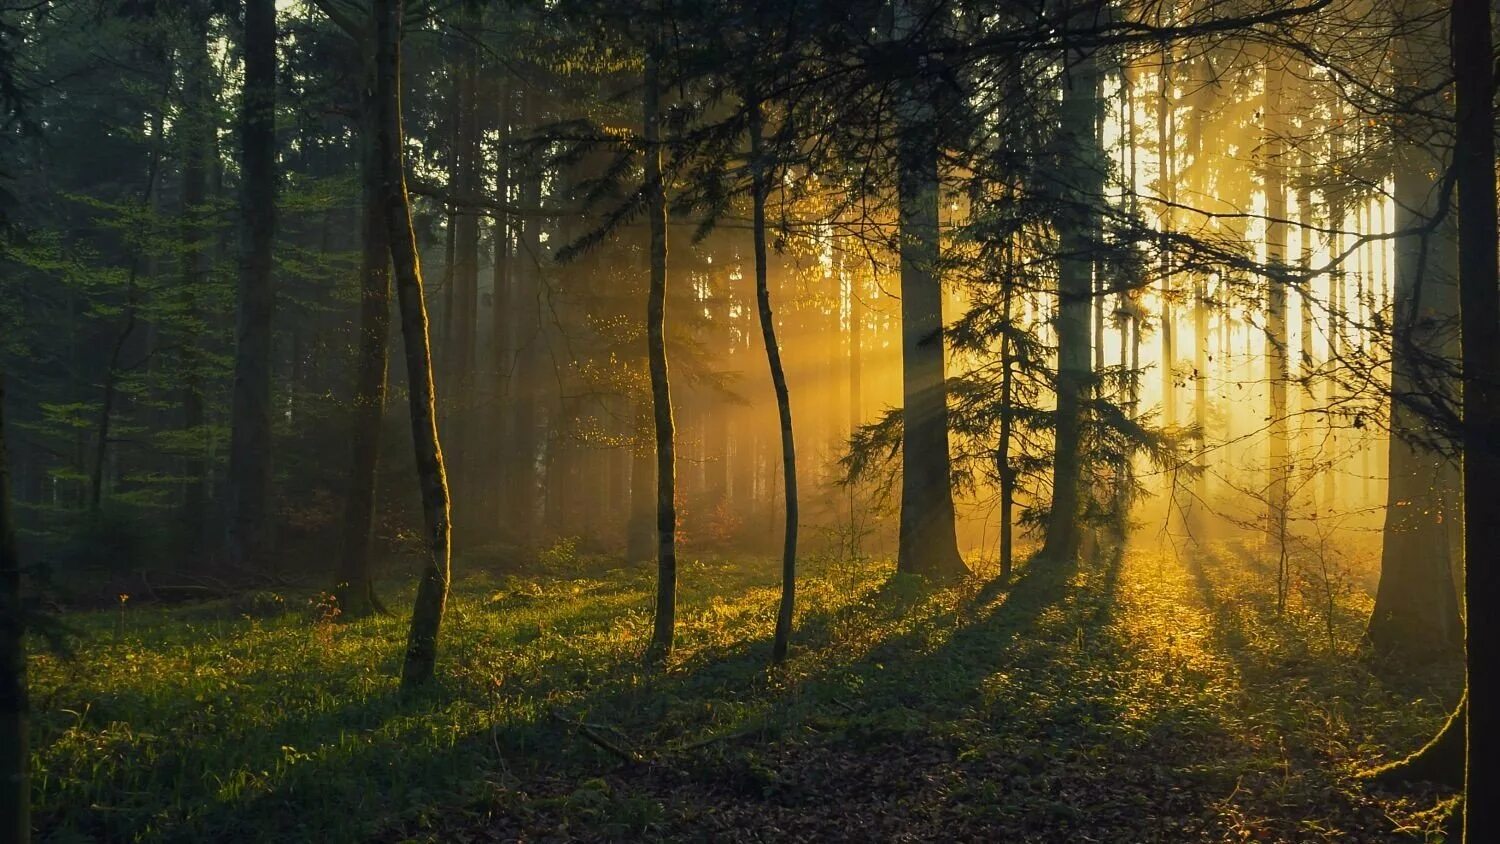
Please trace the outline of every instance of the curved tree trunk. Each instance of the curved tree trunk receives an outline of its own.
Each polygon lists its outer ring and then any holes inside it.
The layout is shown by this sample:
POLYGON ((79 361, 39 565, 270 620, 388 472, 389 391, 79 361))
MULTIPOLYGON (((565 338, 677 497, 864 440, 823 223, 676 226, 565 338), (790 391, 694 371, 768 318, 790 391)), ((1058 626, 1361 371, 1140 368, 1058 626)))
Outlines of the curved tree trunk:
POLYGON ((645 174, 649 233, 650 280, 647 301, 648 362, 650 373, 656 452, 657 551, 658 577, 653 633, 649 656, 654 659, 662 659, 672 650, 675 624, 676 568, 675 549, 675 478, 674 429, 666 353, 664 328, 667 256, 665 187, 663 183, 659 107, 659 44, 652 43, 646 59, 644 101, 645 174))
POLYGON ((426 533, 422 574, 414 604, 402 672, 402 688, 410 688, 430 682, 434 674, 438 637, 445 609, 450 579, 451 524, 448 487, 436 419, 436 400, 421 271, 404 176, 400 91, 400 56, 402 0, 374 0, 376 95, 379 112, 377 147, 381 158, 386 220, 400 309, 407 368, 410 413, 426 533))
POLYGON ((762 138, 762 107, 758 102, 751 105, 750 127, 755 275, 758 310, 761 332, 776 398, 780 428, 785 502, 785 527, 783 551, 782 588, 775 628, 772 661, 778 665, 786 659, 791 636, 795 599, 797 534, 799 521, 796 457, 789 393, 776 334, 767 280, 767 258, 765 224, 765 207, 767 188, 762 138))
POLYGON ((272 285, 272 243, 276 224, 275 121, 276 85, 276 0, 246 0, 244 7, 244 89, 241 122, 242 163, 241 168, 241 243, 228 484, 229 510, 227 548, 230 565, 240 569, 263 565, 270 546, 269 508, 272 478, 271 325, 274 296, 272 285))

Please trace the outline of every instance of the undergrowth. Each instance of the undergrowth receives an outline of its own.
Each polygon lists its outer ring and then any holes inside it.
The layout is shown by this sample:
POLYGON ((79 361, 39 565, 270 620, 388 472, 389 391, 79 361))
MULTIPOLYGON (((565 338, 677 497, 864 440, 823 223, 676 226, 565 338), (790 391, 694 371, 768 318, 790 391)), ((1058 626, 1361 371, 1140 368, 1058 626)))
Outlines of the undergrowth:
MULTIPOLYGON (((36 805, 46 840, 577 840, 635 839, 754 840, 765 831, 824 840, 1437 840, 1439 794, 1369 794, 1353 774, 1423 742, 1456 696, 1455 673, 1443 667, 1391 684, 1372 669, 1358 642, 1369 599, 1341 592, 1333 612, 1277 611, 1264 568, 1222 549, 1181 560, 1138 550, 1068 569, 1036 567, 1012 582, 933 590, 878 563, 811 562, 800 584, 797 648, 782 671, 766 668, 777 593, 771 562, 706 560, 681 566, 678 646, 664 670, 648 669, 640 658, 650 634, 651 575, 558 549, 526 575, 464 574, 454 585, 436 689, 404 698, 395 687, 405 621, 385 616, 343 624, 322 595, 265 593, 171 609, 132 603, 67 619, 79 635, 75 658, 34 657, 36 805)), ((391 607, 410 600, 388 583, 391 607)))

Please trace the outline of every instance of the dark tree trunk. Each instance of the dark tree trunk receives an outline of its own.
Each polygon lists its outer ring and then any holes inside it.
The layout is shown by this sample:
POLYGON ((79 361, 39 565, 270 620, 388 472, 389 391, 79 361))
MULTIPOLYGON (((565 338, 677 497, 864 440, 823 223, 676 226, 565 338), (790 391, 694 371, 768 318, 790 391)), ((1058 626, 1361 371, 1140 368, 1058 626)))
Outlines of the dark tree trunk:
POLYGON ((658 581, 650 655, 654 659, 664 658, 671 650, 675 633, 676 549, 674 426, 668 376, 664 323, 665 316, 667 255, 665 186, 663 182, 659 100, 659 44, 652 43, 646 58, 643 110, 650 272, 647 308, 648 363, 650 374, 656 454, 656 524, 658 581))
POLYGON ((272 478, 271 325, 274 296, 272 285, 272 242, 276 224, 275 117, 276 93, 276 0, 244 0, 244 89, 241 119, 241 239, 229 464, 227 553, 230 564, 239 569, 263 565, 270 546, 269 508, 272 478))
POLYGON ((752 181, 754 257, 757 303, 762 336, 776 398, 780 430, 784 482, 785 514, 782 578, 782 588, 774 633, 772 662, 780 665, 786 658, 791 637, 795 599, 797 534, 799 521, 796 458, 790 400, 772 313, 767 277, 767 260, 765 218, 767 186, 762 138, 762 110, 758 102, 751 105, 750 128, 752 181))
POLYGON ((1053 492, 1042 557, 1063 563, 1076 559, 1079 551, 1082 490, 1084 427, 1091 378, 1089 320, 1093 270, 1092 252, 1096 247, 1098 213, 1094 206, 1103 184, 1102 157, 1095 130, 1098 113, 1099 72, 1096 55, 1090 52, 1070 58, 1064 82, 1060 133, 1062 200, 1057 224, 1060 248, 1057 332, 1058 361, 1053 492))
POLYGON ((400 57, 403 0, 375 0, 373 7, 375 39, 375 95, 380 117, 377 142, 382 168, 386 221, 399 302, 407 368, 409 401, 416 464, 421 491, 425 533, 422 574, 414 604, 401 680, 403 689, 419 686, 433 679, 439 633, 447 599, 450 578, 451 524, 448 486, 436 420, 436 399, 421 271, 404 174, 400 88, 400 57))
MULTIPOLYGON (((1462 653, 1463 631, 1453 576, 1447 519, 1454 515, 1444 501, 1452 495, 1451 462, 1437 447, 1440 434, 1411 403, 1425 392, 1436 392, 1445 402, 1456 399, 1452 384, 1423 361, 1456 358, 1457 290, 1452 277, 1452 244, 1444 230, 1398 237, 1394 246, 1395 259, 1388 490, 1379 585, 1367 635, 1379 652, 1421 655, 1462 653)), ((1438 181, 1431 174, 1447 171, 1447 155, 1398 130, 1395 145, 1394 199, 1396 232, 1413 231, 1429 224, 1439 210, 1438 181)), ((1414 92, 1420 86, 1440 90, 1447 63, 1433 60, 1446 55, 1446 35, 1436 23, 1405 35, 1400 49, 1405 72, 1396 73, 1414 92)), ((1415 14, 1430 10, 1430 2, 1406 4, 1415 14)))
MULTIPOLYGON (((181 190, 181 236, 184 246, 181 261, 182 307, 189 328, 182 340, 182 419, 185 429, 201 434, 206 420, 201 375, 203 364, 200 335, 195 326, 200 317, 199 292, 207 283, 210 269, 205 227, 209 217, 204 206, 208 198, 211 163, 215 156, 216 123, 209 82, 212 71, 208 26, 208 9, 202 4, 192 4, 190 12, 191 42, 187 47, 187 66, 183 75, 183 112, 178 118, 178 130, 181 134, 182 185, 181 190)), ((208 515, 206 442, 191 447, 184 468, 185 482, 182 515, 185 557, 197 564, 204 553, 208 515)))
POLYGON ((30 840, 29 715, 21 588, 21 572, 12 518, 6 444, 4 433, 4 375, 0 372, 0 841, 21 843, 30 840))
MULTIPOLYGON (((898 173, 903 374, 902 484, 897 570, 941 580, 959 579, 969 572, 958 550, 951 484, 942 292, 938 265, 940 254, 938 145, 936 117, 929 74, 909 81, 897 107, 898 132, 898 173)), ((914 37, 922 15, 914 0, 897 0, 894 33, 897 39, 914 37)))
MULTIPOLYGON (((381 607, 374 592, 372 547, 379 450, 386 397, 390 326, 390 286, 391 244, 385 209, 386 199, 381 155, 377 142, 381 128, 378 103, 368 98, 363 105, 361 133, 362 221, 361 304, 351 431, 352 456, 343 523, 343 541, 336 590, 341 612, 348 617, 365 617, 381 607)), ((372 56, 369 70, 372 84, 374 71, 372 56)))
POLYGON ((1494 564, 1493 530, 1500 521, 1500 369, 1500 273, 1497 268, 1496 165, 1494 126, 1494 81, 1491 0, 1454 0, 1452 7, 1453 63, 1456 74, 1457 124, 1454 159, 1458 191, 1460 301, 1462 316, 1463 425, 1465 513, 1465 593, 1467 612, 1468 697, 1465 841, 1471 844, 1500 840, 1500 764, 1500 704, 1496 671, 1500 617, 1491 617, 1487 603, 1500 593, 1500 568, 1494 564))

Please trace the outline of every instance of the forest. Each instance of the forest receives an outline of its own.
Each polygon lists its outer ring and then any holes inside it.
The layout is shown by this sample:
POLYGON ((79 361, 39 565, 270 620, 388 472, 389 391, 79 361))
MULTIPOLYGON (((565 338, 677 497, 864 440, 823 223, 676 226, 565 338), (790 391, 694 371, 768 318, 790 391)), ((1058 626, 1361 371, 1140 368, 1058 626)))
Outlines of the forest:
POLYGON ((1500 643, 1482 607, 1500 588, 1500 277, 1495 0, 0 0, 0 842, 199 841, 1500 842, 1500 643))

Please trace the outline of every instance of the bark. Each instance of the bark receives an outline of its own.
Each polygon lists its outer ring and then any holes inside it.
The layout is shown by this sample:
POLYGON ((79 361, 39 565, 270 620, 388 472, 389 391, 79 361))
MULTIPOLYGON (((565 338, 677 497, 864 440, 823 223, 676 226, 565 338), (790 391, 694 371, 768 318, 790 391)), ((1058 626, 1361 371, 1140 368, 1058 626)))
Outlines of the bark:
POLYGON ((659 106, 659 44, 652 43, 646 58, 643 103, 646 183, 650 273, 647 308, 648 361, 651 387, 656 455, 656 525, 658 580, 650 656, 654 659, 664 658, 673 648, 676 586, 674 429, 666 353, 665 324, 667 252, 665 187, 663 182, 659 106))
POLYGON ((4 375, 0 372, 0 841, 23 843, 30 839, 29 710, 22 596, 21 569, 15 540, 4 428, 4 375))
POLYGON ((386 222, 400 308, 407 369, 410 413, 425 529, 422 571, 413 610, 400 683, 406 689, 422 685, 433 679, 439 633, 444 614, 450 579, 451 524, 448 486, 436 418, 436 398, 420 263, 404 175, 400 87, 400 57, 402 0, 375 0, 373 5, 375 38, 376 98, 379 115, 377 146, 381 160, 386 222))
MULTIPOLYGON (((1452 570, 1447 519, 1453 515, 1443 501, 1450 495, 1450 460, 1435 448, 1439 435, 1410 401, 1428 389, 1453 400, 1453 385, 1424 366, 1423 361, 1456 357, 1453 340, 1459 310, 1451 271, 1452 245, 1442 230, 1398 237, 1394 245, 1395 258, 1388 489, 1379 585, 1368 632, 1371 644, 1381 653, 1405 652, 1412 655, 1460 654, 1463 632, 1452 570)), ((1439 211, 1439 184, 1433 174, 1447 171, 1446 155, 1397 131, 1394 180, 1395 231, 1415 231, 1429 224, 1439 211)), ((1446 66, 1431 60, 1446 53, 1446 38, 1438 25, 1407 35, 1402 46, 1405 68, 1396 75, 1414 86, 1445 72, 1446 66)), ((1407 4, 1416 12, 1427 5, 1407 4)))
POLYGON ((1098 93, 1100 77, 1097 58, 1091 51, 1070 57, 1064 81, 1060 133, 1061 152, 1061 193, 1057 224, 1060 250, 1057 330, 1058 358, 1053 494, 1042 554, 1047 559, 1062 562, 1074 561, 1079 553, 1085 418, 1091 378, 1089 324, 1094 249, 1099 225, 1098 211, 1094 207, 1103 185, 1102 155, 1095 130, 1099 107, 1098 93))
MULTIPOLYGON (((212 74, 207 10, 201 3, 190 6, 191 42, 187 48, 187 67, 183 75, 183 113, 177 122, 182 135, 181 237, 184 245, 181 270, 181 290, 183 311, 189 327, 183 339, 181 396, 183 425, 189 431, 202 431, 206 420, 200 371, 204 365, 196 323, 199 318, 198 292, 206 285, 210 268, 204 226, 208 218, 204 207, 208 198, 210 169, 214 157, 216 128, 209 82, 212 74)), ((184 503, 182 512, 185 557, 197 561, 204 551, 208 513, 206 442, 202 451, 194 450, 185 461, 184 503)))
POLYGON ((1495 380, 1500 370, 1500 270, 1497 266, 1496 163, 1494 129, 1494 79, 1490 0, 1453 0, 1451 23, 1457 117, 1454 162, 1458 193, 1460 302, 1462 317, 1463 424, 1465 513, 1465 592, 1467 615, 1468 694, 1465 841, 1474 843, 1500 840, 1500 803, 1492 798, 1500 792, 1500 705, 1495 672, 1500 619, 1489 613, 1487 603, 1500 593, 1500 567, 1493 565, 1493 527, 1500 523, 1500 391, 1495 380))
MULTIPOLYGON (((351 431, 352 458, 343 521, 343 540, 336 590, 340 611, 347 617, 364 617, 381 608, 373 586, 373 529, 377 490, 377 470, 387 386, 390 325, 390 288, 391 242, 386 218, 383 170, 377 140, 380 130, 377 105, 367 92, 363 108, 361 132, 362 221, 361 304, 351 431)), ((370 60, 368 92, 374 89, 373 55, 370 60)))
POLYGON ((1289 376, 1288 363, 1287 282, 1276 272, 1286 266, 1286 221, 1287 214, 1284 125, 1282 119, 1282 94, 1285 72, 1281 57, 1273 53, 1267 56, 1265 101, 1266 157, 1264 170, 1267 222, 1265 239, 1267 263, 1274 271, 1267 279, 1266 374, 1269 396, 1267 514, 1267 538, 1278 553, 1278 609, 1285 610, 1289 585, 1287 546, 1288 459, 1286 387, 1289 376))
MULTIPOLYGON (((540 357, 542 338, 541 316, 540 219, 534 216, 520 221, 517 262, 514 268, 516 326, 514 372, 511 382, 511 398, 514 423, 511 440, 512 469, 505 491, 507 520, 510 534, 518 545, 525 547, 534 543, 537 532, 539 490, 537 466, 539 410, 538 406, 540 357)), ((534 209, 540 207, 542 190, 542 171, 536 166, 521 166, 520 202, 523 208, 534 209)), ((534 92, 528 91, 523 98, 523 125, 535 124, 539 111, 534 92)))
MULTIPOLYGON (((948 416, 941 284, 937 265, 940 257, 937 117, 932 99, 930 72, 909 81, 897 108, 899 138, 897 154, 899 206, 903 420, 902 446, 903 468, 897 571, 944 580, 958 579, 969 573, 957 547, 948 440, 948 416)), ((915 8, 915 0, 896 0, 894 38, 910 38, 917 30, 923 11, 915 8)))
POLYGON ((754 255, 757 302, 761 332, 777 403, 783 468, 785 519, 782 565, 782 587, 775 628, 772 659, 774 664, 781 664, 786 658, 791 637, 795 599, 797 534, 799 521, 796 455, 789 393, 776 334, 767 279, 767 260, 765 218, 765 205, 768 192, 762 138, 762 107, 758 102, 751 105, 750 128, 752 182, 754 255))
POLYGON ((276 88, 276 0, 244 0, 244 88, 241 121, 241 234, 229 467, 227 552, 230 565, 242 569, 263 565, 270 546, 269 510, 272 478, 271 329, 274 294, 272 283, 272 244, 276 223, 275 120, 276 88))

